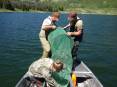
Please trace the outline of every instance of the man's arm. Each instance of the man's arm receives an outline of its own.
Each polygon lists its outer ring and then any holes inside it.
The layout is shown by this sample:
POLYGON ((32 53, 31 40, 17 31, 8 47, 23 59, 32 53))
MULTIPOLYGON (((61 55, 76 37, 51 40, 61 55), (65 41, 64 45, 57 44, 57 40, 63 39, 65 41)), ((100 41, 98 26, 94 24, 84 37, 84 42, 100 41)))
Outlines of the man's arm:
POLYGON ((50 87, 59 87, 59 86, 55 80, 54 81, 54 77, 53 79, 50 72, 50 69, 46 68, 48 67, 43 66, 39 68, 38 71, 39 77, 41 74, 41 78, 42 76, 46 81, 50 87))
POLYGON ((45 77, 46 81, 50 87, 60 87, 54 79, 54 77, 53 79, 50 75, 49 77, 45 77))
POLYGON ((42 27, 43 30, 47 31, 51 29, 56 29, 56 26, 54 25, 52 25, 52 23, 49 19, 45 19, 43 22, 42 27))
POLYGON ((56 29, 56 26, 54 25, 44 25, 43 28, 46 32, 47 31, 51 29, 56 29))
POLYGON ((70 23, 68 24, 64 27, 62 28, 66 29, 70 27, 70 23))
POLYGON ((72 36, 80 36, 82 34, 83 30, 83 21, 81 20, 79 20, 76 24, 77 31, 75 32, 67 32, 67 35, 72 36))
POLYGON ((76 32, 67 32, 67 35, 70 36, 80 36, 82 34, 82 30, 81 29, 76 32))

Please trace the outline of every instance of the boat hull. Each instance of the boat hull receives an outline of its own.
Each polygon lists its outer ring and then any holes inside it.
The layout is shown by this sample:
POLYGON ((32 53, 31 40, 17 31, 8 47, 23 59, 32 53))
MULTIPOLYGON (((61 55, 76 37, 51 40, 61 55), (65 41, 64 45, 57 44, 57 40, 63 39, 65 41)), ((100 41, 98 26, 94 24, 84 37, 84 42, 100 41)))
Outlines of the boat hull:
MULTIPOLYGON (((77 87, 103 87, 103 86, 100 82, 88 67, 82 62, 81 62, 77 65, 76 66, 73 72, 76 74, 77 80, 77 87)), ((28 77, 30 77, 30 74, 27 72, 21 79, 17 84, 15 87, 27 87, 25 81, 26 83, 25 79, 28 77)), ((70 83, 70 87, 73 87, 71 77, 69 79, 70 83)))

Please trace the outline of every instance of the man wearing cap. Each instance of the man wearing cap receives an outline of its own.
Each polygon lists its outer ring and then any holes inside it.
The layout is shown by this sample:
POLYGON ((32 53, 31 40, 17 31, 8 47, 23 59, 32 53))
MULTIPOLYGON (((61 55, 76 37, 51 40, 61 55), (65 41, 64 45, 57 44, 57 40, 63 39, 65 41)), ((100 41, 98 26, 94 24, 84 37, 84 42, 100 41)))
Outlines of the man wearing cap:
MULTIPOLYGON (((43 58, 39 59, 31 64, 28 71, 28 75, 29 73, 31 77, 40 79, 44 79, 46 82, 47 87, 60 87, 51 75, 53 74, 51 73, 58 72, 59 72, 63 69, 64 65, 60 60, 53 61, 51 58, 43 58)), ((43 86, 38 86, 41 87, 43 86)))
POLYGON ((70 12, 68 16, 68 18, 69 24, 63 28, 69 28, 69 32, 67 32, 67 35, 72 37, 74 40, 74 45, 72 51, 72 56, 75 60, 77 57, 78 47, 80 42, 82 41, 83 33, 83 21, 78 17, 76 12, 70 12))
POLYGON ((42 59, 43 58, 47 58, 50 51, 50 45, 47 39, 49 33, 54 30, 56 29, 56 25, 55 22, 59 20, 60 13, 58 12, 52 12, 51 16, 48 16, 48 17, 44 19, 41 29, 41 30, 39 34, 40 41, 42 45, 43 51, 42 59))

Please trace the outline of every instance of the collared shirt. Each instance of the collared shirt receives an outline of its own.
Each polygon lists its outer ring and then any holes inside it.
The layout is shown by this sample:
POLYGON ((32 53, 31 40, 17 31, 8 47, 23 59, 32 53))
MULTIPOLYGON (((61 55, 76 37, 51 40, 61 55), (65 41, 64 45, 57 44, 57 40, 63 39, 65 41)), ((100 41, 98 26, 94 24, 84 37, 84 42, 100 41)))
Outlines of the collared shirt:
POLYGON ((47 16, 49 17, 45 18, 42 24, 41 30, 39 36, 42 37, 47 37, 46 33, 47 33, 49 32, 45 32, 44 28, 45 30, 45 26, 50 25, 55 25, 52 20, 51 17, 52 16, 47 16))
POLYGON ((44 26, 50 25, 54 25, 54 23, 52 21, 51 16, 49 16, 45 19, 43 20, 45 21, 43 21, 41 29, 44 29, 46 27, 44 26))

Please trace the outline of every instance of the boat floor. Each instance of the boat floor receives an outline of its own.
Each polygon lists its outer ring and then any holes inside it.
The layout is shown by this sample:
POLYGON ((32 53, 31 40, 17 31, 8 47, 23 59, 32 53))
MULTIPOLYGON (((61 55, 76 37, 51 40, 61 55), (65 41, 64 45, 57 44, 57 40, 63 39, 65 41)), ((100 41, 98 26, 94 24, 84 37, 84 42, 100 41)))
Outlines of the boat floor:
MULTIPOLYGON (((92 72, 83 62, 79 61, 79 63, 77 63, 75 68, 74 71, 75 75, 76 73, 77 79, 77 86, 80 87, 103 87, 103 86, 100 82, 92 72)), ((71 87, 73 87, 72 85, 71 87)))

